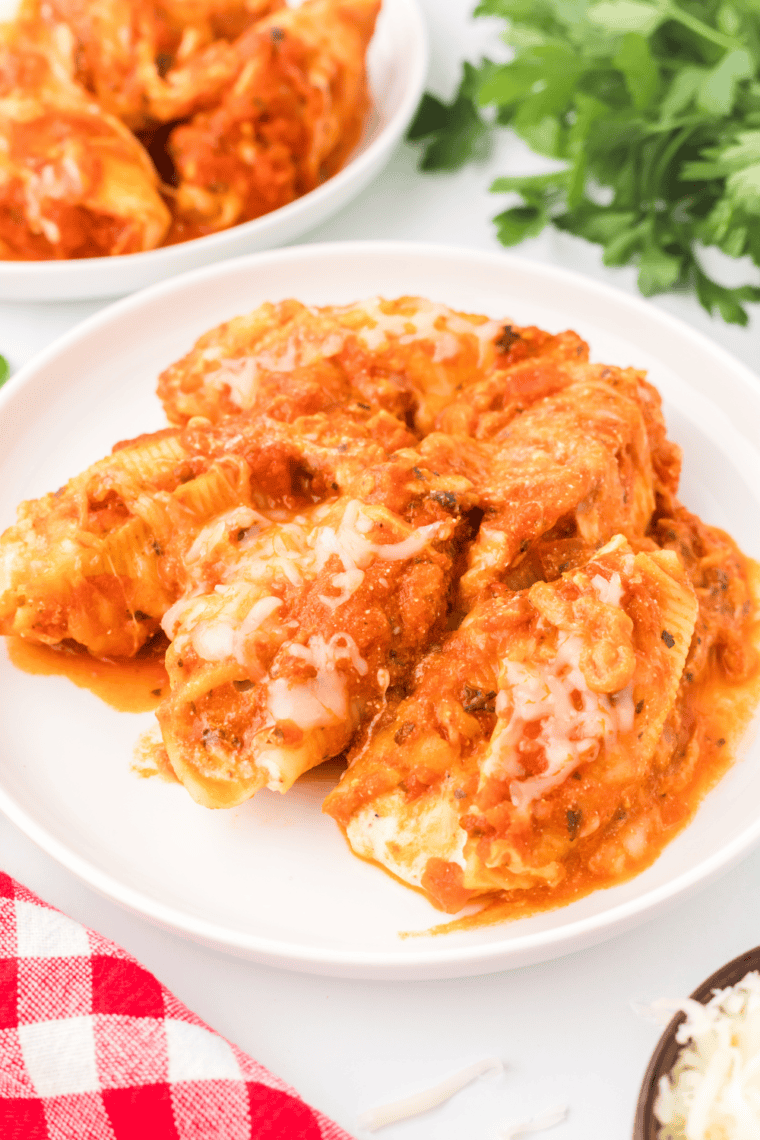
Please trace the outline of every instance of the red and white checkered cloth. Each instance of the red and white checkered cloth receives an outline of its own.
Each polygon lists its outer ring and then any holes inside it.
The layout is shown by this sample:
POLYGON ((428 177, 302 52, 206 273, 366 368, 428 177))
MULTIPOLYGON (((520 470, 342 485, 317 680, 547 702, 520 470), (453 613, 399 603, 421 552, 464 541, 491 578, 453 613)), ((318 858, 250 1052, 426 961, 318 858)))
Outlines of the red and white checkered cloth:
POLYGON ((117 945, 53 909, 8 876, 0 873, 0 1137, 4 1140, 351 1140, 341 1128, 305 1104, 292 1089, 203 1023, 157 981, 153 975, 117 945))

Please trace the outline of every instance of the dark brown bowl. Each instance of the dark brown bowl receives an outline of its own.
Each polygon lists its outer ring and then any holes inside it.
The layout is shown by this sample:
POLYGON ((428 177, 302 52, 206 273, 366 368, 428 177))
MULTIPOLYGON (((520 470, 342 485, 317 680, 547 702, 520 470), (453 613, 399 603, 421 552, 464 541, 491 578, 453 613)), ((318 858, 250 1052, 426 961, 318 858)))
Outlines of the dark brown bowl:
MULTIPOLYGON (((657 1094, 660 1077, 668 1074, 674 1065, 681 1047, 675 1040, 675 1034, 678 1027, 685 1019, 685 1014, 677 1013, 667 1026, 651 1058, 643 1080, 637 1106, 632 1140, 657 1140, 659 1125, 652 1111, 657 1094)), ((695 1000, 705 1003, 710 999, 714 990, 734 985, 752 970, 760 970, 760 945, 744 953, 719 969, 699 986, 690 996, 695 1000)))

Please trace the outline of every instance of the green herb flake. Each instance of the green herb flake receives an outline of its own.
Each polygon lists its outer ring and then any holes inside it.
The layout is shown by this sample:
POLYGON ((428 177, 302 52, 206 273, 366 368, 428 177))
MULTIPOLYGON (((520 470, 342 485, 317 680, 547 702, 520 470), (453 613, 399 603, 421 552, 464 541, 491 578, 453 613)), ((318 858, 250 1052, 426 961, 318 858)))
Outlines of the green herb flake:
POLYGON ((475 14, 503 19, 503 38, 515 52, 510 63, 465 64, 459 89, 449 105, 428 94, 423 99, 408 137, 423 144, 420 166, 426 170, 454 170, 483 153, 493 132, 510 127, 537 152, 565 163, 557 173, 535 177, 496 179, 491 190, 511 197, 494 219, 501 243, 511 246, 552 226, 603 246, 603 261, 610 266, 635 265, 641 292, 647 296, 671 289, 691 289, 707 311, 731 323, 747 324, 746 304, 760 302, 760 290, 750 285, 729 289, 710 279, 699 264, 698 251, 712 244, 733 258, 748 256, 760 267, 760 1, 693 0, 481 0, 475 14))
POLYGON ((0 356, 0 387, 7 381, 10 375, 10 365, 4 356, 0 356))

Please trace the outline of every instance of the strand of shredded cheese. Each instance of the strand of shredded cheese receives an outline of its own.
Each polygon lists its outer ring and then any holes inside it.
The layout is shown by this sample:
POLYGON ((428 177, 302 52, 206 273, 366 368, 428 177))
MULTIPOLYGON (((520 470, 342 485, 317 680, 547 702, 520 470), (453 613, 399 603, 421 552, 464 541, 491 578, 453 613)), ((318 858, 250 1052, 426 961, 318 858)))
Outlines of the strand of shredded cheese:
POLYGON ((489 1057, 468 1066, 427 1090, 363 1113, 358 1120, 359 1126, 369 1131, 374 1131, 400 1121, 423 1113, 443 1103, 468 1084, 486 1072, 502 1071, 504 1066, 499 1058, 489 1057))
POLYGON ((565 1120, 568 1114, 568 1107, 564 1105, 546 1111, 532 1117, 526 1121, 509 1125, 501 1134, 502 1140, 514 1140, 514 1138, 527 1133, 546 1130, 565 1120))

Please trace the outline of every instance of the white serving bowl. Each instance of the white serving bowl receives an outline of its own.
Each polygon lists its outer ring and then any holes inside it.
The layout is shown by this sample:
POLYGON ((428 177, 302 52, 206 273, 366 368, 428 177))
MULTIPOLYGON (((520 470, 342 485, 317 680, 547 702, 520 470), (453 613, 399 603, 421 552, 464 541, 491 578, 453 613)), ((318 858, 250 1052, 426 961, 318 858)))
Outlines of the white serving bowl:
MULTIPOLYGON (((336 776, 334 765, 316 769, 284 796, 265 790, 237 809, 213 812, 196 805, 181 786, 136 778, 130 767, 137 736, 154 722, 152 714, 119 713, 63 677, 28 675, 11 666, 0 643, 0 808, 39 845, 104 895, 186 936, 260 962, 304 971, 356 977, 429 979, 479 974, 541 961, 596 944, 665 910, 734 865, 760 842, 760 748, 748 738, 738 761, 702 804, 693 820, 646 871, 627 882, 593 893, 570 905, 500 925, 439 936, 399 937, 399 931, 425 931, 444 918, 424 898, 351 854, 337 825, 319 807, 336 776)), ((726 528, 752 558, 760 557, 760 381, 746 368, 702 335, 638 298, 563 270, 522 260, 516 256, 394 242, 349 242, 288 248, 212 266, 153 287, 96 314, 20 370, 0 393, 0 531, 14 520, 17 502, 49 491, 109 451, 114 442, 166 425, 155 391, 156 377, 206 330, 263 302, 293 296, 312 304, 346 303, 371 296, 422 295, 458 308, 558 331, 571 326, 590 342, 593 361, 644 367, 663 395, 670 435, 685 449, 681 499, 708 522, 726 528)))
POLYGON ((0 301, 58 301, 122 296, 172 276, 231 257, 285 245, 339 211, 381 171, 408 126, 424 90, 428 61, 427 31, 416 0, 384 0, 367 57, 372 107, 362 138, 347 165, 325 183, 287 205, 261 217, 220 232, 175 245, 129 255, 56 261, 0 261, 0 301))

